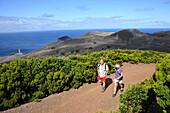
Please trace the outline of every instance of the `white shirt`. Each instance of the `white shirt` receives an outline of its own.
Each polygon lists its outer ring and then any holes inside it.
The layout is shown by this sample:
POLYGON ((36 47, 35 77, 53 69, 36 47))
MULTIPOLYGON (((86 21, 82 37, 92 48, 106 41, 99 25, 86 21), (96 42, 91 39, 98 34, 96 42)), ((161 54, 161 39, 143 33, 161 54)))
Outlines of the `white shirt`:
POLYGON ((99 69, 99 75, 101 78, 106 76, 106 72, 109 70, 108 68, 108 65, 105 63, 103 64, 103 66, 101 64, 98 64, 98 69, 99 69), (106 65, 106 69, 105 69, 105 65, 106 65), (99 66, 100 65, 100 66, 99 66))

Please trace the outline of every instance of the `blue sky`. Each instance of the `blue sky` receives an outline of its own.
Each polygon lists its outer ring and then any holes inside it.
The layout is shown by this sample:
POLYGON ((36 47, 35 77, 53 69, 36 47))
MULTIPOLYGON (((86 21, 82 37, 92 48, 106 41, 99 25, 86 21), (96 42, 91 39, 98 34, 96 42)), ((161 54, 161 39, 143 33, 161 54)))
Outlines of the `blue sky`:
POLYGON ((94 29, 115 28, 170 28, 170 13, 169 15, 170 7, 170 0, 0 0, 0 32, 9 32, 32 31, 52 30, 73 29, 94 29))

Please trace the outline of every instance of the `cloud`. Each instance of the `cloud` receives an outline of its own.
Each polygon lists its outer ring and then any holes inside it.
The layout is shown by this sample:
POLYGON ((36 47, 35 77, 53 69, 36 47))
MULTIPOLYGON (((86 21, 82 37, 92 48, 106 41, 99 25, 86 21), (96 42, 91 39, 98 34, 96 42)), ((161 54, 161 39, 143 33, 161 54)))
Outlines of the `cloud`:
POLYGON ((122 16, 103 17, 90 17, 78 18, 71 21, 65 21, 53 19, 43 18, 32 18, 8 16, 0 16, 0 32, 11 32, 30 31, 36 31, 53 30, 72 29, 89 29, 108 28, 143 28, 150 27, 148 28, 155 27, 164 27, 169 28, 170 26, 170 21, 163 21, 159 20, 155 21, 151 18, 126 18, 122 16))
POLYGON ((155 9, 151 8, 136 8, 135 11, 139 12, 152 11, 155 9))
POLYGON ((58 20, 47 19, 39 18, 34 18, 18 17, 4 16, 0 16, 0 32, 14 32, 18 31, 16 32, 23 31, 37 31, 44 30, 61 29, 67 27, 66 23, 62 22, 64 21, 58 20))
POLYGON ((166 1, 165 0, 164 4, 169 5, 170 4, 170 0, 166 1))
POLYGON ((170 20, 169 22, 165 21, 162 21, 158 20, 154 22, 159 25, 161 25, 170 26, 170 20))
POLYGON ((85 5, 80 5, 75 7, 77 8, 77 9, 85 11, 85 10, 89 10, 91 8, 89 8, 85 5))
POLYGON ((49 14, 45 13, 41 16, 44 17, 48 17, 46 18, 53 17, 55 16, 53 14, 49 14))

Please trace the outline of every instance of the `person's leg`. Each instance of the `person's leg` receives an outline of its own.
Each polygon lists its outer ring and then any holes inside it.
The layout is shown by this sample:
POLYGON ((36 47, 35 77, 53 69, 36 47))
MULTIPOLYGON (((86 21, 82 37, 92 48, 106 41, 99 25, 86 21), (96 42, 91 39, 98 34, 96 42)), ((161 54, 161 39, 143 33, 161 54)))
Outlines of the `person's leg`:
POLYGON ((102 81, 100 80, 97 81, 101 84, 102 84, 102 81))
POLYGON ((103 85, 102 90, 103 93, 105 90, 105 86, 106 82, 105 84, 106 78, 107 77, 103 77, 102 80, 103 85))
POLYGON ((121 89, 121 91, 125 90, 123 88, 123 84, 122 80, 120 81, 119 82, 121 89))
POLYGON ((102 80, 100 76, 98 74, 98 78, 97 78, 99 83, 102 84, 102 80))
POLYGON ((105 87, 105 81, 101 81, 103 82, 103 87, 105 87))
POLYGON ((117 80, 114 80, 114 95, 116 95, 117 87, 118 85, 117 80))

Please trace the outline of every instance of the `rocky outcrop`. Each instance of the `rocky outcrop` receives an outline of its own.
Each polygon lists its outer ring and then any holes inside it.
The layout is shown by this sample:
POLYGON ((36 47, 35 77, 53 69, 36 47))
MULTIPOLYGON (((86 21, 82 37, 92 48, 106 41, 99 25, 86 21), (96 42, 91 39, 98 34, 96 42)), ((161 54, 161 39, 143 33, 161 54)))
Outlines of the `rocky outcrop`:
POLYGON ((73 39, 67 36, 63 36, 63 37, 58 38, 58 42, 59 42, 63 41, 61 42, 69 40, 73 39))

